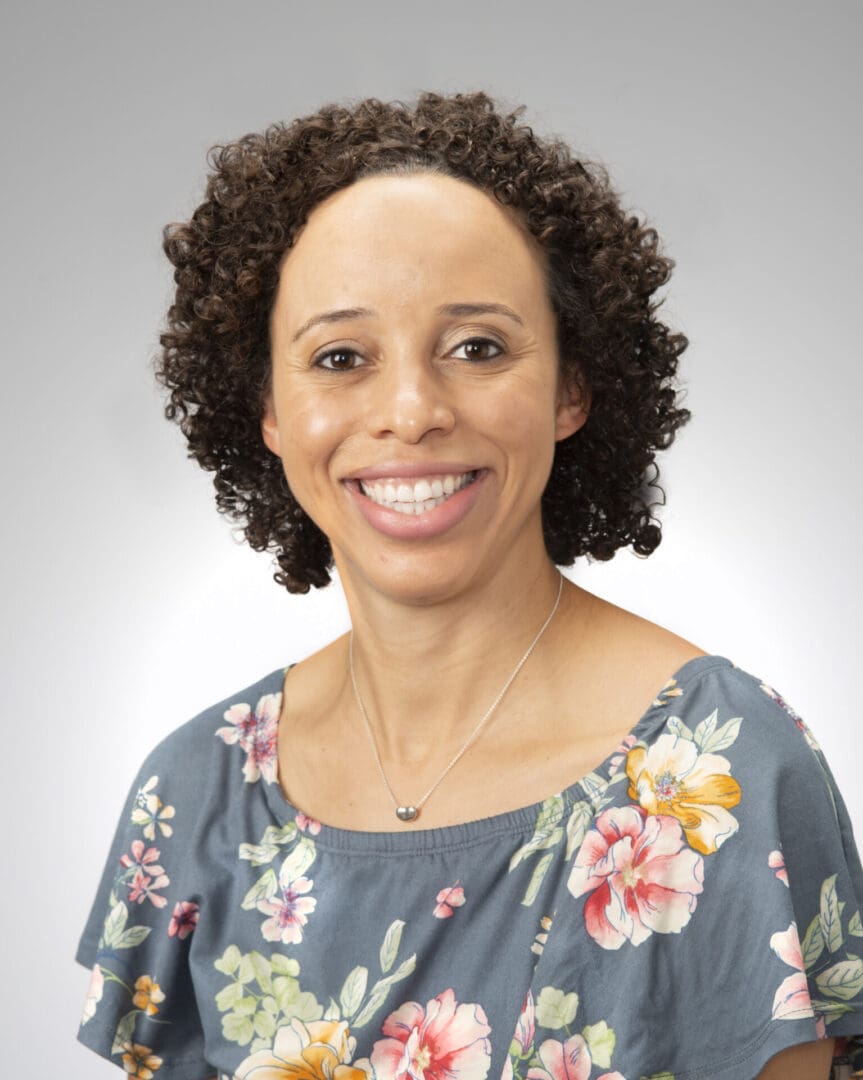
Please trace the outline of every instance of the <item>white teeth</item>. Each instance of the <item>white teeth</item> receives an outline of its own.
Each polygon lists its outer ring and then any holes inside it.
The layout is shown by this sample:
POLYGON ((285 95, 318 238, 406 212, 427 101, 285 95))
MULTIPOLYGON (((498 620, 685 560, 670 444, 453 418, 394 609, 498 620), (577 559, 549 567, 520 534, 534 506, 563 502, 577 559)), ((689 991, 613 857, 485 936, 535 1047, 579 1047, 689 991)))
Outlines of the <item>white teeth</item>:
POLYGON ((438 506, 477 477, 477 470, 458 475, 449 475, 431 480, 420 479, 412 484, 405 481, 360 481, 361 490, 369 498, 376 502, 400 513, 411 514, 422 514, 438 506))

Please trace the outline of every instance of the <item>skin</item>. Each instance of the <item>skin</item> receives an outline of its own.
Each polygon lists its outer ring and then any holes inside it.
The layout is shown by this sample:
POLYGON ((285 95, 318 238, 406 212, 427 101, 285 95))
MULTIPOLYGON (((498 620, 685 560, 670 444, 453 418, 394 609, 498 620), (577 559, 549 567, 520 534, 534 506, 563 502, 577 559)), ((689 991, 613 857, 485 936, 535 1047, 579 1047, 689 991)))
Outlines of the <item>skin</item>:
MULTIPOLYGON (((318 205, 284 259, 270 321, 274 380, 262 417, 263 441, 280 458, 293 494, 329 539, 350 612, 357 677, 386 772, 394 791, 419 795, 433 783, 483 715, 553 607, 559 579, 542 540, 540 501, 558 440, 576 436, 589 415, 590 400, 561 378, 554 314, 545 292, 543 252, 514 214, 484 192, 451 177, 424 175, 364 178, 318 205), (442 460, 487 470, 472 508, 457 524, 435 537, 407 539, 383 535, 363 517, 345 484, 358 470, 392 461, 427 464, 430 475, 442 460), (440 315, 441 304, 494 301, 513 310, 519 322, 500 314, 440 315), (319 312, 360 307, 373 313, 318 325, 296 335, 319 312), (492 344, 464 347, 478 337, 492 344)), ((673 672, 703 649, 566 581, 559 610, 486 728, 422 809, 420 828, 486 817, 540 800, 597 766, 629 731, 673 672), (497 784, 464 784, 477 767, 504 778, 497 784)), ((377 771, 349 682, 346 634, 293 668, 286 680, 279 734, 279 776, 293 804, 336 827, 391 830, 418 826, 397 821, 377 771)), ((770 1061, 759 1080, 827 1080, 831 1052, 830 1041, 791 1048, 770 1061)))

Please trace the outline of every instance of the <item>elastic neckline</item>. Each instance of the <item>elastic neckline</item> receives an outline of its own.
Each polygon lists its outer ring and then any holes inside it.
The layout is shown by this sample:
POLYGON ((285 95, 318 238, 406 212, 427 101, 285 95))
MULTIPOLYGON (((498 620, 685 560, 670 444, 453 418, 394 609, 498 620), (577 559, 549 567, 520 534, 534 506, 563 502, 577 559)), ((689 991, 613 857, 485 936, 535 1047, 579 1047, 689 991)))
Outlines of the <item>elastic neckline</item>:
MULTIPOLYGON (((532 833, 545 799, 532 804, 490 816, 450 825, 395 831, 352 830, 320 823, 320 830, 313 837, 317 847, 346 853, 406 856, 473 846, 498 836, 508 834, 532 833)), ((641 739, 671 706, 662 698, 663 689, 673 680, 678 687, 717 667, 734 667, 732 661, 723 656, 712 654, 692 658, 675 671, 658 691, 655 698, 625 738, 641 739)), ((288 801, 280 785, 277 765, 275 778, 271 784, 260 778, 266 799, 273 814, 282 826, 303 812, 288 801)), ((605 780, 613 758, 621 752, 617 747, 596 767, 567 787, 546 797, 561 796, 569 802, 592 798, 591 790, 583 784, 588 777, 598 774, 605 780)), ((279 684, 269 692, 282 696, 285 674, 295 665, 291 664, 272 673, 265 681, 268 687, 271 681, 279 684)))

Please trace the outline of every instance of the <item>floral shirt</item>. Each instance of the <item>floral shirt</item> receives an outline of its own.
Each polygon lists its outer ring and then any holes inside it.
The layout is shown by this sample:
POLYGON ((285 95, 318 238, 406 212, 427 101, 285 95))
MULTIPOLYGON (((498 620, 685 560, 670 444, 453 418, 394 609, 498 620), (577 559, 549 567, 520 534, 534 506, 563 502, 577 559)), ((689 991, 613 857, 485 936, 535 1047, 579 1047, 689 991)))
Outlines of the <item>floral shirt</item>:
POLYGON ((513 1080, 751 1080, 782 1048, 837 1035, 837 1052, 862 1066, 863 1025, 863 873, 845 806, 810 730, 776 691, 720 656, 700 656, 682 666, 615 751, 590 774, 539 804, 458 825, 398 832, 356 832, 319 823, 288 803, 277 780, 277 728, 285 670, 277 670, 174 730, 149 754, 132 786, 76 956, 92 973, 78 1039, 141 1080, 513 1080))

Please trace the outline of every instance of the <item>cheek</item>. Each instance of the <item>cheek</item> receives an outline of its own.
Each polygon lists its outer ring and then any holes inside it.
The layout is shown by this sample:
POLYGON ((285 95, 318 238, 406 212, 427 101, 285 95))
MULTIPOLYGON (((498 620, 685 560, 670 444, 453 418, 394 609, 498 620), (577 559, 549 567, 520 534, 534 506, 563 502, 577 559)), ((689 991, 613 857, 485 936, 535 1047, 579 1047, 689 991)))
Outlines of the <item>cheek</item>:
POLYGON ((325 468, 333 454, 343 442, 347 434, 344 412, 336 403, 318 399, 314 402, 293 401, 290 409, 284 410, 281 431, 282 456, 286 475, 293 490, 297 493, 299 489, 307 486, 309 477, 320 468, 325 468))
POLYGON ((524 449, 540 455, 546 443, 549 459, 554 455, 555 416, 553 399, 543 388, 527 383, 520 382, 499 392, 490 393, 480 398, 474 410, 475 421, 490 433, 494 433, 504 448, 513 450, 524 449))

